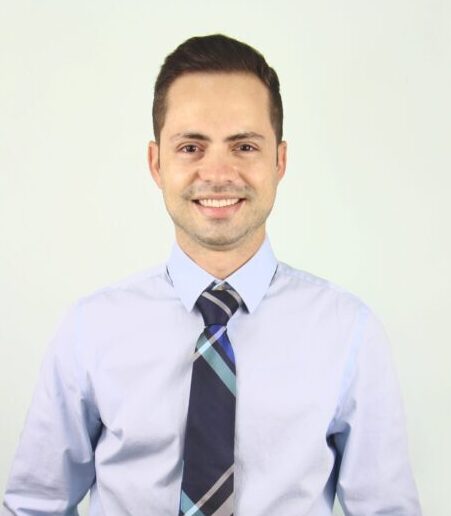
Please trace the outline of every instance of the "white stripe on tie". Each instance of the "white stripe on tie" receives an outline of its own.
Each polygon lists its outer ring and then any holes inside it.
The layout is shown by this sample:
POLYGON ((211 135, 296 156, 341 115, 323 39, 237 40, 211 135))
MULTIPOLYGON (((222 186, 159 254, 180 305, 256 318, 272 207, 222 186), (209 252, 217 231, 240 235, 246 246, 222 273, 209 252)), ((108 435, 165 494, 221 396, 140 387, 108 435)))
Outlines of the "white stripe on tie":
POLYGON ((233 316, 232 312, 227 305, 208 292, 207 293, 206 291, 202 293, 202 296, 214 303, 218 306, 227 314, 229 319, 233 316))
POLYGON ((231 516, 233 513, 234 508, 233 505, 233 492, 229 497, 212 515, 213 516, 231 516))
POLYGON ((241 299, 239 295, 235 290, 231 289, 225 289, 226 292, 233 297, 234 297, 238 304, 239 305, 240 305, 242 300, 241 299))
MULTIPOLYGON (((232 474, 233 474, 234 466, 233 463, 226 471, 204 495, 197 501, 195 505, 196 509, 200 509, 219 489, 232 474)), ((231 495, 226 501, 225 503, 232 499, 233 495, 231 495)), ((225 504, 218 509, 219 511, 225 504)), ((189 512, 184 515, 188 516, 189 512)), ((215 513, 216 514, 217 510, 215 513)))

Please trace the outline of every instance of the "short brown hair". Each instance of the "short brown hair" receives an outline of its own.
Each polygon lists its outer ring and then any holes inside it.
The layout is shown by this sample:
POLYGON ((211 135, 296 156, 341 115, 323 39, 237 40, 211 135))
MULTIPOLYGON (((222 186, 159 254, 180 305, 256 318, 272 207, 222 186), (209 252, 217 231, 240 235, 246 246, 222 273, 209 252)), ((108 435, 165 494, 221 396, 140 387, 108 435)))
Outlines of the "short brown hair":
POLYGON ((159 143, 161 130, 164 124, 167 106, 167 94, 170 86, 177 78, 186 73, 199 72, 244 72, 253 74, 258 77, 267 88, 270 96, 270 119, 275 132, 278 144, 282 140, 283 128, 283 109, 278 76, 274 70, 267 63, 263 55, 249 45, 221 34, 199 37, 192 37, 181 44, 170 54, 166 58, 155 83, 152 114, 155 139, 159 143))

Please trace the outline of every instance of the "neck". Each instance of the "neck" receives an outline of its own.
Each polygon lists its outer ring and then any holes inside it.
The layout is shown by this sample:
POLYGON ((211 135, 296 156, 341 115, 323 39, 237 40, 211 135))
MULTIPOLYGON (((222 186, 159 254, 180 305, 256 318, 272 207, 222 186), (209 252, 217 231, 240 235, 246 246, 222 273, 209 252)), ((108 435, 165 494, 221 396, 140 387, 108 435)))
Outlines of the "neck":
POLYGON ((265 233, 264 231, 251 240, 233 247, 225 249, 209 247, 203 246, 186 238, 182 235, 176 232, 176 240, 181 249, 199 266, 213 276, 219 279, 225 279, 238 269, 251 258, 258 250, 264 241, 265 233))

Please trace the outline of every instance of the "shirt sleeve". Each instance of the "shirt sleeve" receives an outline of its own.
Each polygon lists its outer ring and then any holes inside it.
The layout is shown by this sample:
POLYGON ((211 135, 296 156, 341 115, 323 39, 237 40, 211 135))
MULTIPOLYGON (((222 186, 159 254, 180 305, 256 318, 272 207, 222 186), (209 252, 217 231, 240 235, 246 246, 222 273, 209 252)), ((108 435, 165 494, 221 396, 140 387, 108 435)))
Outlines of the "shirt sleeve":
POLYGON ((94 450, 101 428, 101 421, 95 405, 86 364, 86 355, 81 337, 80 307, 76 304, 69 312, 59 327, 43 362, 38 381, 13 463, 4 498, 3 514, 26 515, 78 515, 77 506, 95 480, 94 450))
POLYGON ((337 484, 337 494, 346 516, 370 516, 382 514, 401 516, 420 516, 421 512, 415 484, 409 462, 405 421, 401 397, 387 338, 382 325, 367 308, 361 312, 354 337, 353 349, 345 380, 343 394, 335 423, 334 439, 340 462, 337 484))

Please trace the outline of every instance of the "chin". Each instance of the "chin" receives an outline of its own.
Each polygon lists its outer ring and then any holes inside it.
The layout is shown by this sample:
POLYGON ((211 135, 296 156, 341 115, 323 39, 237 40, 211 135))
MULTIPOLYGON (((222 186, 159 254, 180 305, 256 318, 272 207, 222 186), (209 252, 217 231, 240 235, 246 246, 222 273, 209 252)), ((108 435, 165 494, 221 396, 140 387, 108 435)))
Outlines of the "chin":
POLYGON ((204 247, 212 249, 228 249, 235 246, 239 241, 239 239, 232 239, 229 237, 222 238, 204 238, 198 239, 198 242, 204 247))
POLYGON ((246 232, 234 235, 229 232, 221 234, 209 235, 202 234, 195 237, 199 244, 200 244, 204 247, 214 250, 228 250, 232 248, 237 247, 243 244, 249 235, 248 230, 246 232))

